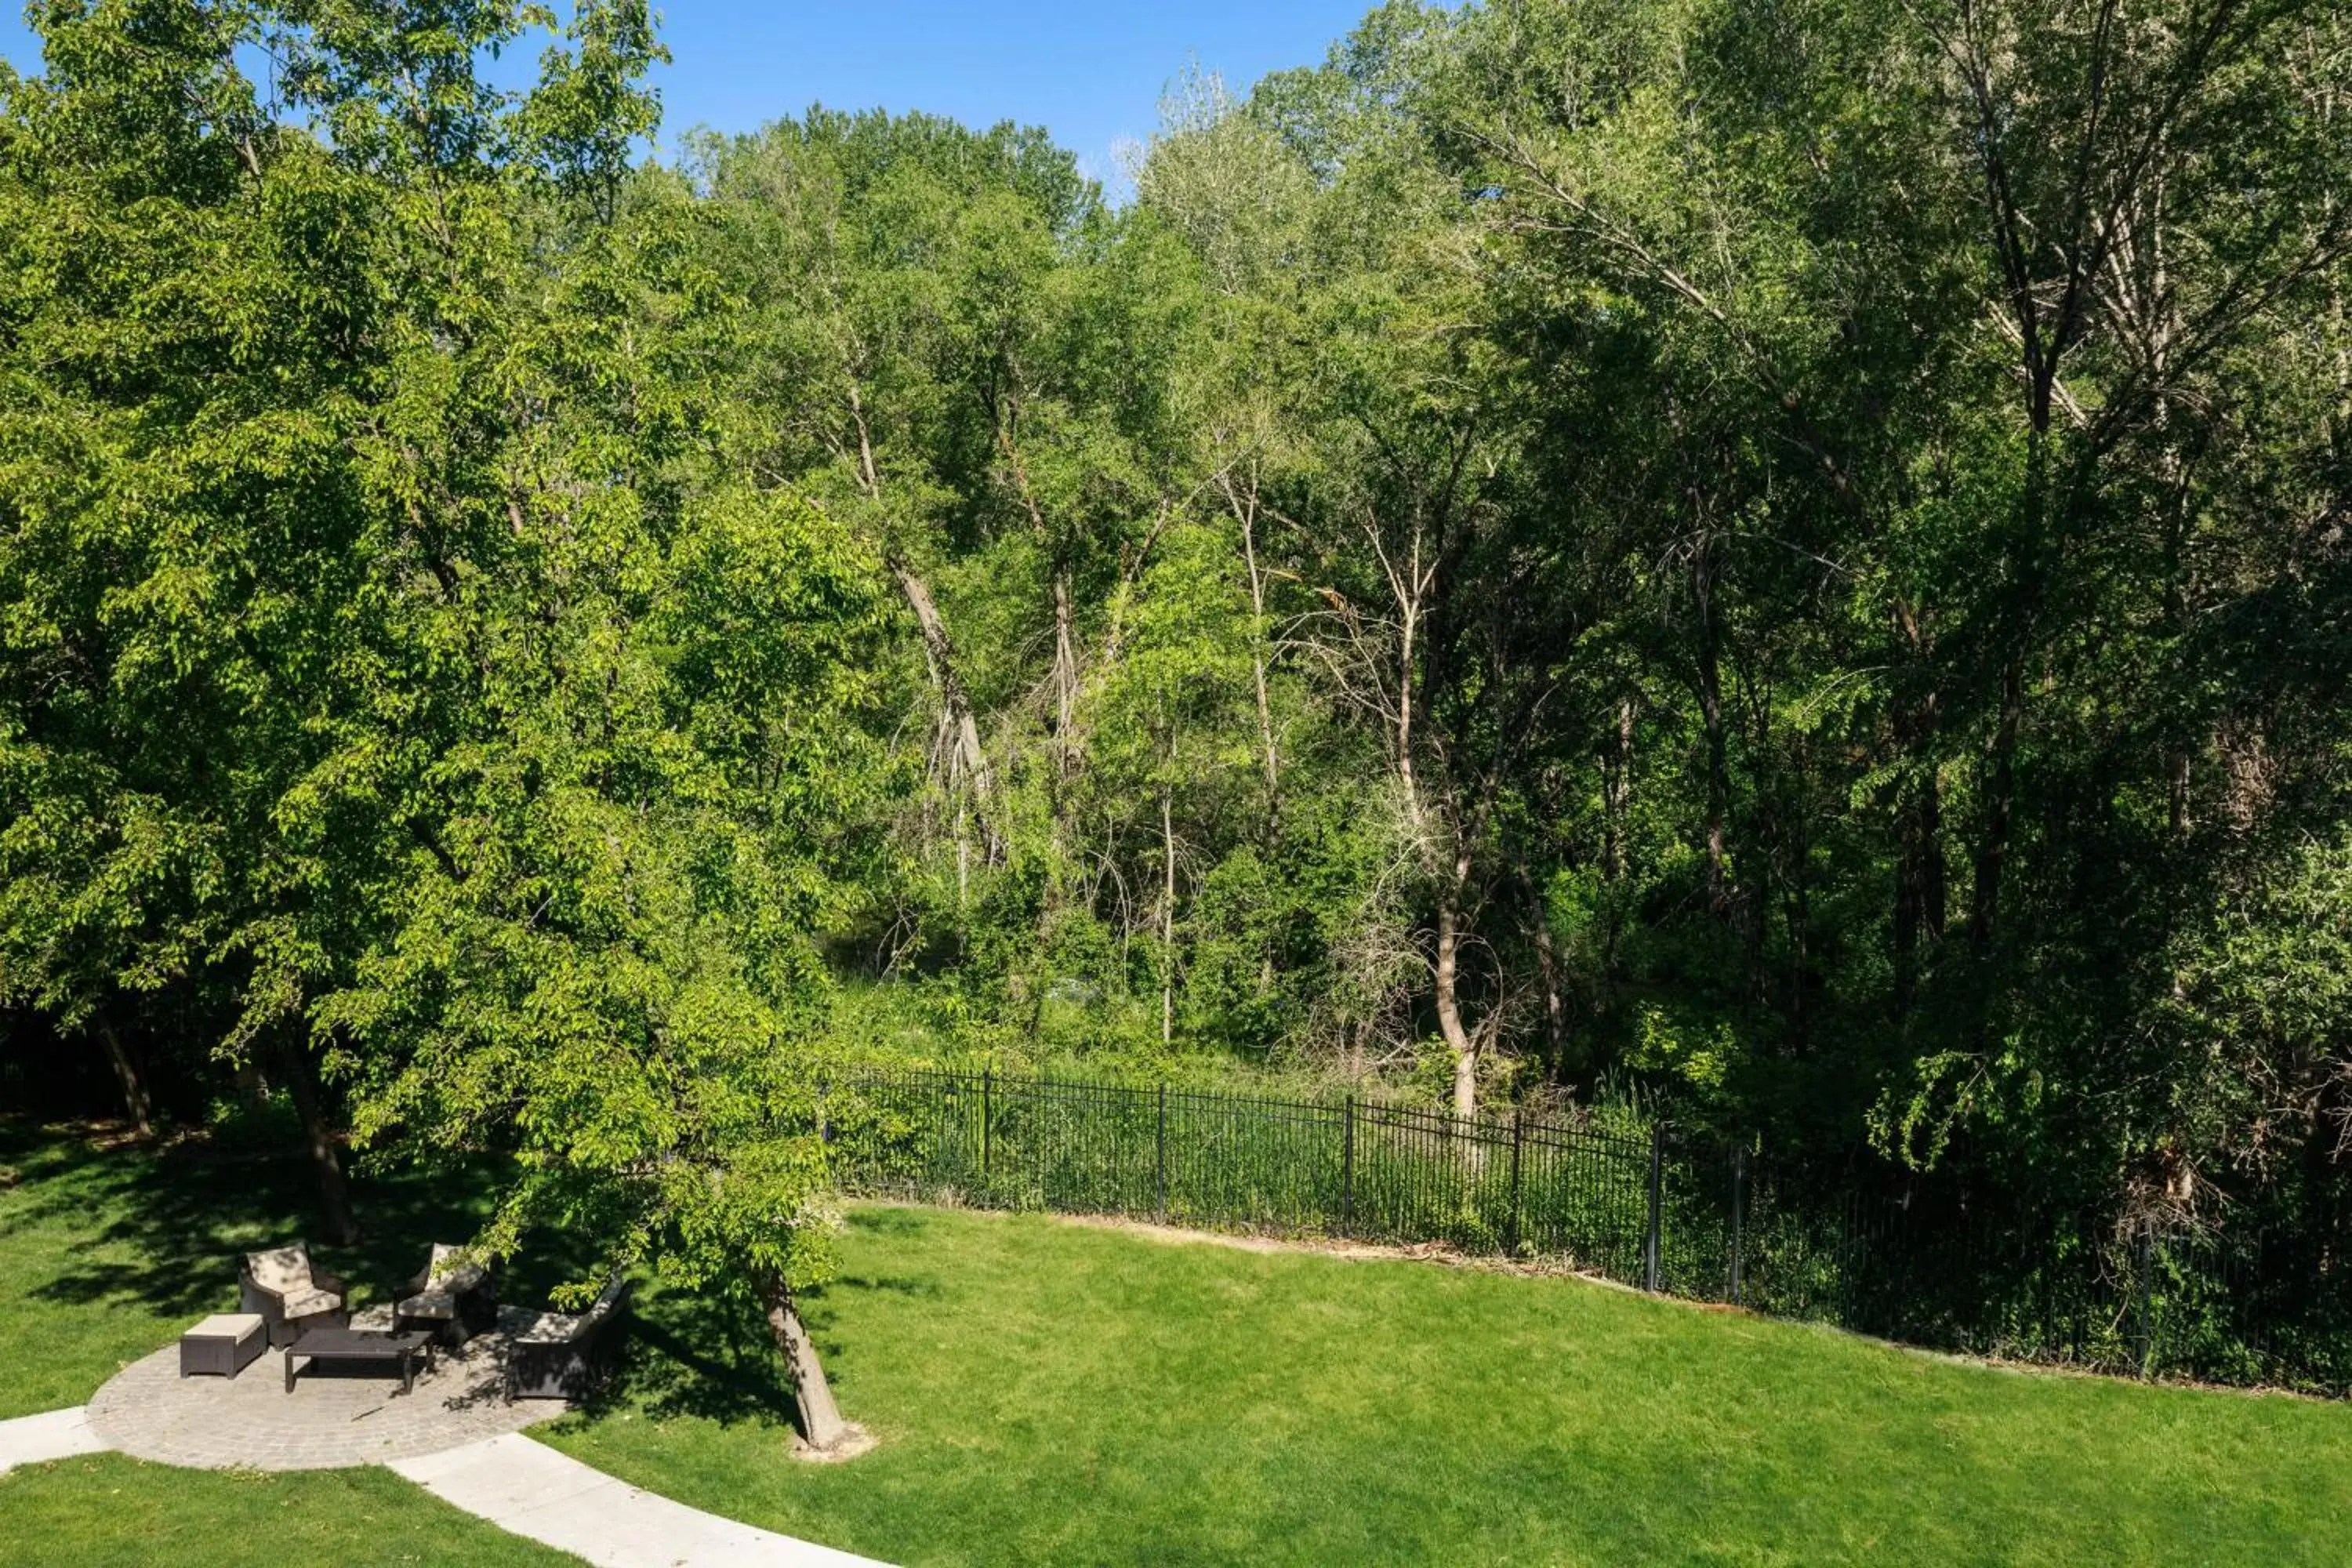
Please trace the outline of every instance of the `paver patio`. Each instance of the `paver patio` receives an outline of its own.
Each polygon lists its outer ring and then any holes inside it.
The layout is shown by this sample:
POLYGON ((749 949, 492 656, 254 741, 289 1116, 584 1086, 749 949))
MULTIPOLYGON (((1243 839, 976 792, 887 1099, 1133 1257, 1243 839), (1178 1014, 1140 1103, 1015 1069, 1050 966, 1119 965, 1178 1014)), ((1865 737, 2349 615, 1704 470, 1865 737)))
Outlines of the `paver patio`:
POLYGON ((269 1351, 234 1378, 179 1375, 176 1346, 168 1346, 133 1363, 100 1388, 88 1405, 89 1428, 104 1443, 133 1458, 203 1468, 314 1469, 409 1458, 480 1441, 563 1413, 562 1402, 505 1402, 497 1337, 485 1335, 458 1352, 442 1351, 431 1373, 420 1373, 412 1392, 402 1394, 397 1377, 369 1367, 320 1366, 302 1371, 291 1394, 283 1387, 283 1352, 269 1351))

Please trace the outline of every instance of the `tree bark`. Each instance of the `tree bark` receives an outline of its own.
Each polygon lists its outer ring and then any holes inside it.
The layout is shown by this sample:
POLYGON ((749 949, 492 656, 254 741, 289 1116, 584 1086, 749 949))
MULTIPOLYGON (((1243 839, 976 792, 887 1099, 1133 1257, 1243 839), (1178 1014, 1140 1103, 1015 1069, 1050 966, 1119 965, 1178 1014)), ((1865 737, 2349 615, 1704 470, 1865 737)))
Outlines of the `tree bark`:
POLYGON ((1728 912, 1730 899, 1726 865, 1726 823, 1729 794, 1714 594, 1714 567, 1711 541, 1703 537, 1695 554, 1694 586, 1699 622, 1697 658, 1698 692, 1707 754, 1706 844, 1707 893, 1711 910, 1719 917, 1728 912))
POLYGON ((283 1051, 288 1085, 303 1126, 306 1150, 318 1177, 329 1245, 348 1246, 357 1242, 360 1234, 351 1204, 346 1178, 341 1164, 334 1135, 323 1113, 315 1071, 305 1049, 298 1043, 289 1041, 283 1051))
POLYGON ((234 1080, 239 1092, 250 1109, 257 1111, 266 1108, 269 1096, 268 1085, 258 1062, 247 1058, 237 1061, 234 1069, 234 1080))
POLYGON ((1528 902, 1529 933, 1538 961, 1538 976, 1543 993, 1551 1075, 1556 1082, 1566 1077, 1568 1036, 1561 973, 1542 889, 1522 866, 1518 876, 1528 902))
POLYGON ((1175 956, 1173 939, 1173 917, 1176 902, 1176 855, 1172 829, 1172 789, 1163 783, 1160 791, 1164 857, 1164 881, 1160 927, 1162 950, 1163 992, 1162 1047, 1172 1045, 1172 995, 1175 956))
POLYGON ((1456 1116, 1466 1121, 1476 1114, 1477 1047, 1462 1020, 1457 991, 1462 898, 1470 868, 1470 852, 1466 837, 1457 845, 1454 875, 1444 885, 1438 910, 1437 947, 1434 977, 1435 1006, 1443 1037, 1454 1056, 1454 1110, 1456 1116))
POLYGON ((124 1100, 127 1115, 141 1139, 152 1137, 152 1102, 144 1077, 110 1022, 101 1019, 95 1024, 124 1100))
POLYGON ((976 799, 985 807, 991 794, 992 781, 971 706, 957 673, 952 645, 927 584, 903 561, 893 560, 890 566, 903 595, 917 619, 926 646, 927 661, 955 739, 955 747, 976 799))
POLYGON ((1409 595, 1400 595, 1402 627, 1399 658, 1396 739, 1398 773, 1405 795, 1409 822, 1417 837, 1421 824, 1421 810, 1412 760, 1412 698, 1415 645, 1421 605, 1418 589, 1421 576, 1419 568, 1420 537, 1417 530, 1414 538, 1413 574, 1417 591, 1409 595))
POLYGON ((1244 559, 1256 628, 1253 635, 1252 655, 1255 700, 1267 790, 1265 842, 1269 849, 1279 841, 1281 795, 1278 747, 1271 713, 1265 642, 1265 610, 1263 575, 1255 551, 1255 499, 1246 510, 1235 502, 1234 510, 1241 528, 1244 559))
POLYGON ((835 1451, 852 1436, 852 1428, 841 1415, 811 1339, 797 1314, 788 1288, 780 1277, 771 1276, 762 1283, 761 1295, 765 1317, 791 1383, 803 1437, 809 1448, 821 1454, 835 1451))
MULTIPOLYGON (((1916 996, 1922 948, 1938 946, 1945 936, 1947 893, 1943 855, 1940 788, 1935 750, 1939 721, 1939 699, 1932 687, 1918 695, 1898 699, 1894 717, 1896 753, 1913 768, 1913 779, 1902 791, 1896 802, 1896 879, 1893 929, 1894 960, 1894 1013, 1898 1019, 1907 1013, 1916 996)), ((1894 608, 1895 625, 1906 640, 1913 663, 1923 678, 1928 667, 1927 641, 1921 624, 1909 605, 1897 602, 1894 608)))
POLYGON ((1611 881, 1618 880, 1625 872, 1628 848, 1630 791, 1635 732, 1635 712, 1633 700, 1629 697, 1620 700, 1617 717, 1616 746, 1613 758, 1603 756, 1606 828, 1604 852, 1604 872, 1611 881))
POLYGON ((1052 593, 1055 636, 1054 667, 1056 709, 1055 742, 1065 775, 1072 770, 1076 760, 1076 701, 1078 681, 1075 613, 1069 571, 1066 564, 1057 562, 1053 572, 1052 593))

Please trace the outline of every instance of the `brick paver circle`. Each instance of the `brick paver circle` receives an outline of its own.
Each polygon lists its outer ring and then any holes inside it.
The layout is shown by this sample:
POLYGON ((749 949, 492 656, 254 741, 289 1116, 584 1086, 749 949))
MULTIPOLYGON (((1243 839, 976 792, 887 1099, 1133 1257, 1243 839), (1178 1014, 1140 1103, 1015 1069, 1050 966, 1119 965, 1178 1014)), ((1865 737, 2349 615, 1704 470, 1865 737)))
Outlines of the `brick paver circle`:
POLYGON ((418 1375, 413 1392, 402 1394, 397 1376, 369 1366, 313 1366, 298 1359, 295 1389, 285 1392, 283 1352, 269 1350, 233 1378, 179 1375, 177 1345, 166 1347, 124 1369, 98 1391, 88 1405, 89 1427, 113 1447, 135 1458, 191 1468, 287 1470, 340 1468, 419 1457, 521 1428, 564 1412, 561 1401, 504 1401, 497 1338, 478 1338, 460 1352, 440 1352, 434 1372, 418 1375))

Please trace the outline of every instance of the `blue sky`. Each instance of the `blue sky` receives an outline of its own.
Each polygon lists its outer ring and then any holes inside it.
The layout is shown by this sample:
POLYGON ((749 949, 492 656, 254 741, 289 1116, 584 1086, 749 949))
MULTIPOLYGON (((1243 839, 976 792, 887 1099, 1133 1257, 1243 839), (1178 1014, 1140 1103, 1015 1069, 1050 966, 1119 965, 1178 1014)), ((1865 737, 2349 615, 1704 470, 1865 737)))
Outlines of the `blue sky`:
MULTIPOLYGON (((922 108, 982 125, 1005 118, 1045 125, 1097 176, 1109 176, 1116 142, 1151 132, 1162 88, 1193 58, 1239 89, 1270 70, 1321 62, 1330 43, 1352 27, 1374 0, 1192 0, 1188 3, 1017 4, 1001 0, 860 0, 819 5, 786 0, 671 0, 660 7, 675 65, 659 73, 668 133, 698 124, 743 131, 819 100, 835 107, 922 108)), ((20 69, 37 68, 35 42, 22 26, 17 0, 0 0, 0 52, 20 69)))

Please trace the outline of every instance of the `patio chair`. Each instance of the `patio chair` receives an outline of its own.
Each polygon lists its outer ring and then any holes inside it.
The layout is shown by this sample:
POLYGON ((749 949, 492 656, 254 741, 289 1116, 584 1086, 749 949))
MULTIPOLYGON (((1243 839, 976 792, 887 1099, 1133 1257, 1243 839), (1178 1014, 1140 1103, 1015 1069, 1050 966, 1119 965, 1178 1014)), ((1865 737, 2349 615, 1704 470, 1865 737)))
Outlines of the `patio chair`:
POLYGON ((462 1247, 434 1243, 426 1267, 395 1289, 394 1329, 429 1329, 455 1349, 472 1336, 497 1327, 498 1310, 488 1266, 471 1260, 462 1247))
POLYGON ((316 1327, 348 1327, 348 1284, 343 1279, 315 1265, 308 1255, 306 1244, 299 1240, 289 1246, 246 1255, 239 1272, 240 1310, 264 1318, 269 1346, 275 1350, 294 1342, 304 1331, 316 1327))
POLYGON ((618 1348, 621 1324, 626 1313, 632 1284, 616 1277, 609 1282, 585 1313, 571 1314, 511 1308, 499 1310, 499 1324, 506 1338, 506 1389, 508 1401, 525 1398, 578 1398, 602 1382, 618 1348))

